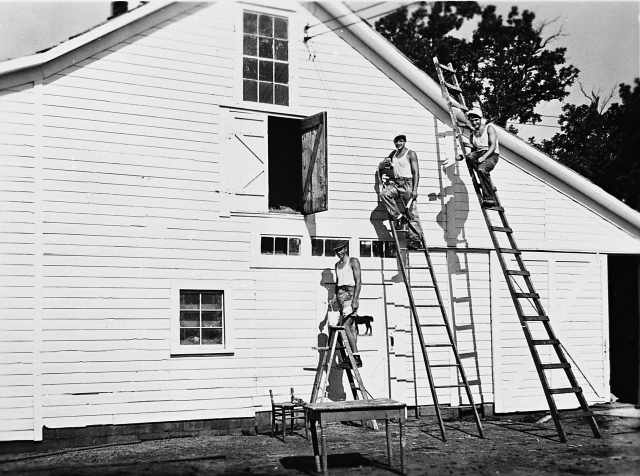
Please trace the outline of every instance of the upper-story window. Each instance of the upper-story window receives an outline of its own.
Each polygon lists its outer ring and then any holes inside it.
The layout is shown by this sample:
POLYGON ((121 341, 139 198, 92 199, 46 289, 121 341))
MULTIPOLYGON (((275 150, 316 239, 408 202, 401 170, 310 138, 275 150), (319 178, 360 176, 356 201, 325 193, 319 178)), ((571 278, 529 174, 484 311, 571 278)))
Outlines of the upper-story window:
POLYGON ((243 100, 246 101, 289 106, 289 63, 288 40, 288 19, 260 13, 243 12, 243 100))

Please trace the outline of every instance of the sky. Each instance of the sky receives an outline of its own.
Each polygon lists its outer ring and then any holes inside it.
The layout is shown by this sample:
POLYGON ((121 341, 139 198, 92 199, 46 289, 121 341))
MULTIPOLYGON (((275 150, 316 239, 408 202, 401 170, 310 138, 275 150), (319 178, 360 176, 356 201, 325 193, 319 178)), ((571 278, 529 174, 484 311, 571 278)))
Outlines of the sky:
MULTIPOLYGON (((614 1, 559 1, 551 0, 534 2, 513 0, 478 2, 482 5, 495 4, 498 8, 498 13, 506 17, 512 5, 517 5, 520 11, 527 9, 536 13, 536 20, 549 22, 556 20, 544 29, 543 35, 550 35, 562 28, 564 36, 557 38, 552 47, 566 47, 566 62, 580 69, 579 81, 571 89, 571 94, 565 101, 582 104, 587 102, 580 89, 580 84, 587 93, 599 92, 605 97, 622 82, 632 84, 635 78, 640 76, 640 0, 614 1)), ((69 2, 63 1, 12 1, 0 0, 0 61, 32 54, 58 44, 107 20, 111 11, 111 3, 102 1, 69 2)), ((558 100, 537 107, 537 112, 546 116, 539 126, 518 126, 522 139, 535 136, 537 140, 550 137, 559 130, 557 120, 562 105, 558 100)), ((373 23, 376 15, 411 2, 373 2, 347 1, 353 10, 362 10, 357 14, 373 23)), ((136 7, 140 2, 136 0, 129 2, 130 8, 136 7)))

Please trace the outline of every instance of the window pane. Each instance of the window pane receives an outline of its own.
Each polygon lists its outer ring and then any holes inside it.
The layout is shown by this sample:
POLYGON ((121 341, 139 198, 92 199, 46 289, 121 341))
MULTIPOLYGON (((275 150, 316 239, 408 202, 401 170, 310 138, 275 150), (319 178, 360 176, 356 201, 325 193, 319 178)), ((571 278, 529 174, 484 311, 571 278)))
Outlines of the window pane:
POLYGON ((202 330, 202 345, 219 345, 223 343, 222 335, 222 329, 208 328, 202 330))
POLYGON ((288 78, 289 80, 288 71, 288 64, 282 63, 275 63, 275 83, 288 84, 288 78))
POLYGON ((287 254, 288 246, 288 239, 283 237, 277 237, 275 240, 275 254, 278 255, 285 255, 287 254))
POLYGON ((200 345, 200 329, 180 329, 180 345, 200 345))
POLYGON ((266 15, 260 15, 259 22, 259 35, 264 36, 273 37, 273 17, 266 15))
POLYGON ((200 311, 180 311, 180 328, 189 327, 200 327, 200 311))
POLYGON ((324 243, 322 239, 312 238, 311 242, 312 252, 312 256, 323 256, 324 248, 324 243))
POLYGON ((385 257, 389 257, 393 258, 396 257, 396 252, 395 243, 388 241, 390 242, 385 242, 385 257))
POLYGON ((259 102, 273 104, 273 87, 272 83, 268 83, 260 82, 259 85, 259 102))
POLYGON ((243 61, 243 78, 248 79, 258 79, 258 59, 244 58, 243 61))
POLYGON ((207 309, 222 310, 222 292, 217 292, 213 293, 202 293, 201 298, 201 305, 202 309, 207 309))
POLYGON ((244 12, 243 19, 243 31, 246 33, 250 33, 257 34, 257 19, 258 15, 253 13, 244 12))
POLYGON ((258 82, 250 80, 243 80, 243 100, 248 101, 257 102, 258 94, 258 82))
POLYGON ((289 241, 289 255, 300 255, 300 250, 301 240, 298 238, 290 238, 289 241))
POLYGON ((289 106, 289 95, 288 93, 289 89, 287 86, 276 84, 275 87, 275 104, 280 105, 289 106))
POLYGON ((360 244, 360 256, 363 257, 371 257, 371 241, 362 241, 361 239, 360 244))
POLYGON ((376 240, 377 241, 373 241, 372 246, 373 256, 376 257, 383 257, 384 255, 384 242, 383 242, 376 240))
POLYGON ((222 311, 203 311, 202 316, 202 328, 218 327, 222 328, 222 311))
POLYGON ((180 309, 198 309, 200 300, 200 294, 196 292, 196 293, 190 292, 192 293, 188 293, 184 292, 186 293, 181 293, 180 298, 180 309))
POLYGON ((243 54, 251 56, 257 56, 258 46, 258 37, 254 35, 244 35, 243 42, 243 54))
POLYGON ((288 61, 288 42, 280 40, 275 40, 275 59, 282 61, 288 61))
POLYGON ((274 254, 274 238, 272 237, 261 237, 261 254, 274 254))
POLYGON ((264 81, 271 82, 273 81, 273 67, 274 63, 271 61, 267 61, 261 60, 259 63, 259 77, 260 81, 264 81))
POLYGON ((273 40, 271 39, 259 38, 259 57, 264 58, 273 58, 273 40))
POLYGON ((276 38, 287 39, 288 35, 287 20, 282 18, 274 18, 274 35, 276 38))

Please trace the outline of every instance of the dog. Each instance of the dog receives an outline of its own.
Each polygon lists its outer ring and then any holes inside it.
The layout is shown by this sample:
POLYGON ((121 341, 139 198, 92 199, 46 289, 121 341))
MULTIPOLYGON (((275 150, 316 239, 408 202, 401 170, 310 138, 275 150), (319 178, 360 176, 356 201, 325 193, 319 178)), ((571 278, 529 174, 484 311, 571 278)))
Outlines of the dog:
POLYGON ((371 322, 375 319, 371 316, 361 316, 357 315, 355 316, 351 316, 354 322, 356 330, 356 334, 360 334, 359 329, 359 324, 363 324, 366 326, 364 335, 372 335, 372 329, 371 322))

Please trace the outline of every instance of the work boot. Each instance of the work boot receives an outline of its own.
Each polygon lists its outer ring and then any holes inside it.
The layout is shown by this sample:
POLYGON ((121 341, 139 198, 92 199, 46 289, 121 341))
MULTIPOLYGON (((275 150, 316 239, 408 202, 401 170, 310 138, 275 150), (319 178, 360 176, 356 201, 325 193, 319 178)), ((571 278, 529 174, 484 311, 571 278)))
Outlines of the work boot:
POLYGON ((495 200, 489 199, 485 199, 484 201, 483 199, 482 206, 484 208, 489 208, 498 206, 497 202, 495 200))
POLYGON ((396 230, 403 230, 404 228, 404 219, 402 215, 399 215, 393 219, 394 226, 396 230))

